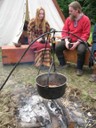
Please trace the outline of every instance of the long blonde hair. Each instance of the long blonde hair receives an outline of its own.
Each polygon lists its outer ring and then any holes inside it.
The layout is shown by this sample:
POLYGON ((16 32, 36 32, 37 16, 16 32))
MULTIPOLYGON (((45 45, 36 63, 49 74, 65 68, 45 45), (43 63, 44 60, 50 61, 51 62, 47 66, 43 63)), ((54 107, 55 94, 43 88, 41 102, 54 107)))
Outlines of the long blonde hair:
POLYGON ((46 30, 45 25, 46 22, 45 17, 45 12, 44 8, 41 7, 36 10, 36 15, 35 22, 37 27, 39 27, 40 23, 41 24, 43 32, 45 32, 45 28, 46 30), (40 10, 43 10, 44 14, 44 17, 41 22, 39 18, 40 10))

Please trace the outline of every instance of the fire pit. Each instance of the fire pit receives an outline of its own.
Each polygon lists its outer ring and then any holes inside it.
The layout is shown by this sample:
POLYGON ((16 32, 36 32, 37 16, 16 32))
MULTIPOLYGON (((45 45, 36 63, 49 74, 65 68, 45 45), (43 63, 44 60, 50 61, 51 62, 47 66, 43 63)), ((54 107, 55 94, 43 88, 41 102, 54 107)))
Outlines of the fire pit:
POLYGON ((66 82, 67 80, 65 76, 59 73, 53 73, 47 74, 49 73, 43 73, 45 74, 38 75, 36 79, 37 90, 40 96, 44 97, 42 98, 51 99, 56 99, 62 97, 65 92, 66 86, 66 82))
POLYGON ((41 97, 37 94, 34 94, 27 99, 26 98, 22 100, 21 104, 18 107, 18 108, 16 116, 18 124, 17 126, 20 128, 38 128, 69 128, 77 128, 81 127, 84 128, 85 124, 85 120, 81 111, 78 111, 78 107, 77 109, 75 104, 74 106, 74 103, 70 104, 70 108, 69 106, 68 108, 63 105, 62 98, 54 100, 51 100, 45 99, 41 97))
MULTIPOLYGON (((6 126, 4 128, 10 127, 15 128, 13 127, 24 128, 47 128, 86 128, 84 127, 88 128, 91 127, 88 125, 95 126, 91 128, 95 128, 96 118, 92 116, 91 115, 90 111, 89 110, 86 114, 85 111, 83 108, 82 104, 79 99, 77 101, 76 96, 77 98, 76 93, 74 96, 73 95, 73 88, 71 88, 67 87, 64 96, 60 98, 55 100, 45 99, 41 97, 38 94, 36 86, 35 89, 31 84, 29 85, 16 87, 14 91, 12 91, 12 93, 7 94, 8 100, 10 96, 10 100, 7 103, 4 98, 4 104, 6 103, 6 106, 10 109, 6 109, 6 115, 1 113, 2 115, 1 117, 5 116, 3 117, 5 118, 0 118, 0 126, 3 128, 2 126, 6 126), (75 98, 72 98, 72 96, 73 96, 75 98), (81 110, 83 109, 84 111, 81 110), (6 121, 7 118, 7 123, 6 121), (4 121, 4 125, 3 123, 4 121)), ((94 111, 93 111, 94 113, 96 112, 94 111)), ((5 107, 4 110, 5 112, 5 107)), ((95 113, 94 116, 96 115, 95 113)))

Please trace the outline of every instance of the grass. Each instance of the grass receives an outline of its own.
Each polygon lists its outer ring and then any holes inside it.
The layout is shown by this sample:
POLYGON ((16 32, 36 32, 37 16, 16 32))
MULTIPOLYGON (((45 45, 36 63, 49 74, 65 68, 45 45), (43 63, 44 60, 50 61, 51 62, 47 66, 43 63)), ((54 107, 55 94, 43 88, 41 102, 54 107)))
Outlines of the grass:
MULTIPOLYGON (((76 70, 75 66, 76 65, 72 64, 71 65, 69 68, 61 70, 59 70, 59 72, 65 75, 68 79, 68 86, 70 86, 80 89, 81 93, 82 91, 82 97, 80 98, 86 102, 90 102, 90 100, 88 100, 90 96, 89 97, 90 87, 94 94, 96 90, 96 83, 92 82, 94 83, 89 82, 89 79, 92 72, 92 70, 87 67, 84 67, 84 75, 81 77, 76 76, 75 70, 76 70)), ((25 84, 32 83, 34 86, 35 82, 35 79, 38 74, 38 71, 34 66, 30 65, 19 65, 13 73, 10 78, 9 81, 12 81, 14 85, 14 80, 16 84, 21 83, 25 84)), ((13 67, 12 65, 10 66, 3 66, 2 63, 1 50, 0 52, 0 59, 1 65, 0 70, 2 77, 1 76, 0 80, 2 84, 10 72, 13 67)), ((58 62, 56 57, 55 56, 56 61, 56 65, 58 65, 58 62)), ((9 83, 11 82, 7 83, 7 84, 11 84, 9 83)), ((42 73, 42 72, 43 71, 39 72, 42 73)), ((91 37, 90 38, 91 40, 91 37)))
MULTIPOLYGON (((73 64, 71 64, 67 69, 63 69, 56 72, 59 72, 63 74, 67 77, 67 82, 69 87, 70 86, 74 88, 78 88, 82 93, 82 97, 81 95, 82 100, 86 101, 85 102, 90 102, 90 100, 88 101, 89 97, 90 97, 89 95, 90 87, 93 91, 93 93, 95 93, 96 87, 96 83, 92 82, 94 83, 89 82, 89 79, 92 72, 93 71, 88 68, 89 67, 84 67, 84 75, 80 77, 77 76, 75 70, 76 72, 76 66, 73 64)), ((34 66, 25 64, 26 65, 19 65, 12 74, 5 86, 5 89, 7 89, 7 87, 10 91, 10 89, 12 90, 14 89, 8 87, 11 87, 17 85, 17 86, 19 85, 30 84, 35 85, 35 80, 38 74, 38 71, 34 66)), ((2 66, 1 64, 0 71, 1 69, 1 74, 2 76, 0 81, 1 81, 2 84, 2 78, 3 80, 4 81, 10 72, 13 67, 14 66, 2 66)), ((58 61, 56 59, 56 65, 58 65, 58 61)), ((46 71, 40 71, 40 73, 44 73, 46 71)), ((3 88, 2 92, 4 90, 3 88)))
MULTIPOLYGON (((32 84, 35 88, 36 86, 36 78, 38 74, 38 69, 36 69, 33 65, 25 64, 24 65, 22 64, 17 67, 10 77, 2 90, 1 89, 0 96, 0 128, 9 128, 7 127, 13 128, 13 126, 9 126, 9 124, 15 124, 13 116, 14 114, 14 110, 12 109, 15 105, 16 106, 15 102, 13 103, 11 99, 15 97, 10 96, 19 92, 17 91, 20 89, 22 89, 22 85, 24 88, 24 86, 32 84)), ((92 72, 92 70, 87 67, 84 67, 84 74, 82 77, 78 77, 76 74, 76 65, 72 64, 67 69, 63 69, 56 72, 59 72, 63 74, 67 77, 67 85, 68 87, 78 89, 81 93, 80 98, 85 105, 87 106, 87 105, 91 107, 95 107, 96 109, 96 100, 94 100, 94 97, 96 97, 96 82, 94 83, 89 82, 89 79, 92 72)), ((3 66, 2 63, 1 49, 0 52, 0 85, 2 85, 6 79, 10 72, 14 66, 13 65, 3 66)), ((91 32, 90 37, 88 41, 90 44, 92 41, 92 32, 91 32)), ((56 56, 55 58, 57 67, 58 63, 56 56)), ((44 73, 46 71, 40 71, 40 73, 44 73)), ((93 27, 92 26, 92 30, 90 31, 93 31, 93 27)), ((23 92, 23 90, 20 91, 23 92)), ((53 70, 52 71, 53 73, 53 70)))
MULTIPOLYGON (((15 70, 10 77, 2 90, 1 89, 0 96, 0 128, 9 128, 7 127, 13 128, 13 124, 17 123, 13 121, 15 121, 14 113, 16 105, 16 103, 12 101, 12 97, 14 100, 14 95, 20 93, 20 94, 24 92, 22 88, 23 87, 29 85, 33 85, 36 89, 36 78, 38 75, 38 69, 35 68, 34 65, 26 64, 20 64, 15 70), (21 92, 19 91, 17 90, 21 90, 21 92)), ((90 76, 92 72, 88 67, 84 67, 84 74, 82 77, 78 77, 76 74, 76 65, 72 64, 70 64, 70 66, 68 68, 57 71, 57 72, 61 73, 65 75, 67 79, 67 86, 74 89, 74 88, 80 91, 81 93, 80 98, 85 105, 92 107, 96 107, 95 102, 96 104, 96 100, 95 100, 92 98, 93 94, 96 98, 96 83, 90 83, 89 80, 90 76), (90 93, 92 94, 90 97, 90 93)), ((6 79, 10 72, 13 68, 15 66, 11 65, 7 65, 7 66, 2 65, 2 61, 1 52, 0 53, 0 84, 2 85, 6 79)), ((56 65, 57 67, 58 63, 56 56, 55 59, 56 65)), ((39 74, 47 72, 45 71, 40 71, 40 73, 39 74)), ((30 92, 26 92, 27 95, 30 92)), ((53 70, 50 71, 53 72, 53 70)), ((16 101, 16 98, 15 99, 16 101)))

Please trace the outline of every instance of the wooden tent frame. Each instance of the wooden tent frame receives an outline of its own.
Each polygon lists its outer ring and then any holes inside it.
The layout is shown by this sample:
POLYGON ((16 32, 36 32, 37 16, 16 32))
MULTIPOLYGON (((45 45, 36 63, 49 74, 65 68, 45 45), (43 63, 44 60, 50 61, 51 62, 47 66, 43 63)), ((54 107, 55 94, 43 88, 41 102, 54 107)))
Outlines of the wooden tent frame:
POLYGON ((65 20, 65 17, 60 8, 56 0, 52 0, 60 16, 64 24, 65 20))

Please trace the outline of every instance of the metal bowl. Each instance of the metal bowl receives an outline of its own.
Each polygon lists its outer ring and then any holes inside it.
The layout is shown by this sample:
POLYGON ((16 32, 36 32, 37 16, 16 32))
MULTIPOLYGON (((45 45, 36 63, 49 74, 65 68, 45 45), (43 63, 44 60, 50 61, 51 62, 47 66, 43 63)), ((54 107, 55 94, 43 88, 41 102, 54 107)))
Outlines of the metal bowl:
POLYGON ((62 74, 58 73, 53 73, 47 74, 49 73, 43 73, 45 74, 41 74, 37 76, 36 80, 37 90, 40 96, 47 99, 56 99, 62 97, 64 95, 66 87, 67 87, 66 82, 67 82, 67 78, 62 74))

